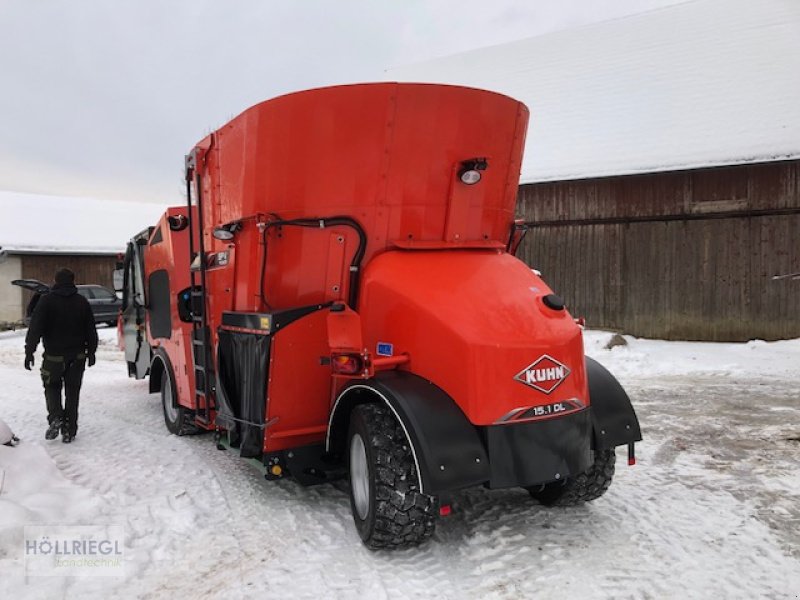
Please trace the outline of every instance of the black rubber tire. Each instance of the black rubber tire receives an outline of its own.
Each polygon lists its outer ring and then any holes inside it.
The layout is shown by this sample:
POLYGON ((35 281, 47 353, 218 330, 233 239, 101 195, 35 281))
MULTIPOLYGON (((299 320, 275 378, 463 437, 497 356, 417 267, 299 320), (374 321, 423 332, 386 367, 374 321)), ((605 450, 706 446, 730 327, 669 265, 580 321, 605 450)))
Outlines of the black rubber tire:
POLYGON ((553 482, 527 488, 531 496, 542 504, 548 506, 576 506, 599 498, 608 490, 614 476, 616 456, 613 448, 594 453, 594 463, 585 471, 573 477, 568 478, 561 482, 553 482))
POLYGON ((172 402, 172 398, 176 398, 177 392, 174 383, 173 375, 169 367, 165 366, 161 379, 161 391, 162 409, 166 427, 172 433, 179 436, 194 434, 200 431, 194 423, 193 415, 190 411, 179 405, 173 408, 174 420, 167 409, 167 401, 172 402), (167 386, 170 386, 171 394, 168 400, 167 390, 167 386))
POLYGON ((369 486, 369 506, 365 519, 359 517, 354 496, 352 477, 348 474, 348 479, 352 513, 357 530, 365 545, 371 549, 399 548, 417 546, 431 537, 434 532, 437 507, 437 498, 419 492, 419 480, 410 444, 403 430, 391 411, 382 404, 364 404, 355 407, 351 415, 347 441, 348 465, 349 470, 351 442, 356 434, 360 435, 365 447, 369 486))

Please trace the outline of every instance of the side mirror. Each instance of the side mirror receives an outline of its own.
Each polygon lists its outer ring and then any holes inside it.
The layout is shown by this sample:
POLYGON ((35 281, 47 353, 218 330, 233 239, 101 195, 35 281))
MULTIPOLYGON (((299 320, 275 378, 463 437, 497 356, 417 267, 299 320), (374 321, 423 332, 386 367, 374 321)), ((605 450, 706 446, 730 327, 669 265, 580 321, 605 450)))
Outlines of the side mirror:
POLYGON ((124 292, 124 271, 121 267, 113 271, 113 284, 115 292, 124 292))

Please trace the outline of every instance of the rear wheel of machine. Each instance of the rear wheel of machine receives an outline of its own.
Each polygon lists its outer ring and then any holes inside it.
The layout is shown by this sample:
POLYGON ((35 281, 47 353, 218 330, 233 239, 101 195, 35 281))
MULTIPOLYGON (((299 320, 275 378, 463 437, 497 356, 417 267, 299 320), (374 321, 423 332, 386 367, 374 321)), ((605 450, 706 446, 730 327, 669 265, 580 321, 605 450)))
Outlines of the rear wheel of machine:
POLYGON ((161 391, 162 405, 166 427, 172 433, 180 436, 195 433, 199 430, 193 423, 193 419, 191 413, 183 407, 179 405, 175 401, 176 392, 172 373, 170 367, 165 367, 161 379, 161 391))
POLYGON ((428 539, 435 530, 436 498, 419 492, 419 480, 410 445, 399 423, 387 407, 375 403, 356 406, 351 415, 348 437, 348 456, 351 508, 356 527, 365 545, 372 549, 408 547, 417 545, 428 539))
POLYGON ((616 455, 613 448, 594 452, 594 463, 585 471, 562 482, 553 482, 527 488, 532 497, 547 506, 573 506, 597 499, 605 493, 611 484, 615 470, 616 455))

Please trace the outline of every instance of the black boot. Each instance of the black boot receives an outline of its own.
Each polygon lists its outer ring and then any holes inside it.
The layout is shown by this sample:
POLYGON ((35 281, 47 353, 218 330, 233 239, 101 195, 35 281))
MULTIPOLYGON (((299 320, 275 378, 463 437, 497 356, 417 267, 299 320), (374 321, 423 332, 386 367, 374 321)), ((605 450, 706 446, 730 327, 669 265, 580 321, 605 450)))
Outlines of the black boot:
POLYGON ((45 437, 46 440, 52 440, 56 438, 61 430, 62 424, 60 419, 54 419, 49 425, 48 429, 46 430, 45 437))
POLYGON ((74 440, 76 433, 76 427, 72 426, 68 416, 63 419, 61 428, 62 440, 63 443, 70 443, 74 440))

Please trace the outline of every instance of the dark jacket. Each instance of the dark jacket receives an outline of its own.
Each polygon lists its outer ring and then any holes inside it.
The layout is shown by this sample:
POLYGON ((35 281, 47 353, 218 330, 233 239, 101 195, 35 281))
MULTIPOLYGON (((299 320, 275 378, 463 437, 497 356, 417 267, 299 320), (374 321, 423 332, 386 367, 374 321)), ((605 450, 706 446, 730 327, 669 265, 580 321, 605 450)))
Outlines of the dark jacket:
POLYGON ((56 356, 73 356, 84 352, 88 355, 94 355, 98 344, 98 338, 91 308, 87 299, 77 293, 77 288, 71 284, 57 284, 39 300, 33 313, 26 337, 26 355, 33 355, 40 339, 42 339, 45 353, 56 356))

